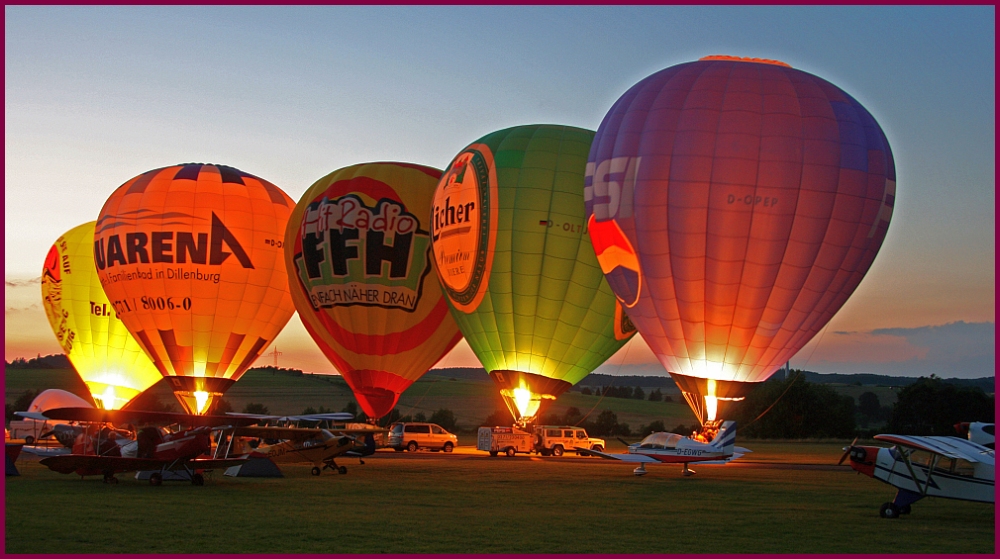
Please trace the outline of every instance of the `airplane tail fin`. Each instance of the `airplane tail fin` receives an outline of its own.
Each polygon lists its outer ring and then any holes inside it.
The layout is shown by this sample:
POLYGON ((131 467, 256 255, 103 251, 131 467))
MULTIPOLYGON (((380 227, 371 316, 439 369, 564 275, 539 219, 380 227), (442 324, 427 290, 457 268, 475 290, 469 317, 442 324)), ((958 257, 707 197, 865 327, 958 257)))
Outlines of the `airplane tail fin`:
POLYGON ((736 422, 730 420, 723 423, 714 439, 711 441, 710 446, 715 447, 725 454, 732 454, 735 448, 736 428, 736 422))

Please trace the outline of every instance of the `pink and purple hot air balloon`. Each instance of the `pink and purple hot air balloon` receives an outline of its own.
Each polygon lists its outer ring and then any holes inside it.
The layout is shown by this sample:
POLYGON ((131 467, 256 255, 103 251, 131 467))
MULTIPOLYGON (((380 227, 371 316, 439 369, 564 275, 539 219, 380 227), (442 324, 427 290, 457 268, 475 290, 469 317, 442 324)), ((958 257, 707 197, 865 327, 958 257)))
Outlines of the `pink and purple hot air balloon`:
POLYGON ((893 210, 896 178, 892 155, 884 133, 869 112, 843 90, 818 77, 773 60, 713 56, 661 70, 634 85, 614 104, 599 128, 589 155, 585 192, 589 231, 603 272, 640 333, 675 380, 701 421, 716 420, 726 402, 742 399, 754 384, 764 381, 801 349, 840 309, 868 271, 884 239, 893 210))

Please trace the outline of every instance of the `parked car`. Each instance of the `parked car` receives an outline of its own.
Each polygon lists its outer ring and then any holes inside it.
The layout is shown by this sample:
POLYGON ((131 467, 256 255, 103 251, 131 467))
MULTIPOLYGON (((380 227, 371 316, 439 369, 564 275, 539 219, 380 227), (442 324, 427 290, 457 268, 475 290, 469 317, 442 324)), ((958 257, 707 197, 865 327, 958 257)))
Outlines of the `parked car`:
POLYGON ((457 436, 447 431, 439 425, 431 423, 398 423, 391 426, 387 445, 397 451, 407 450, 412 452, 422 448, 433 450, 442 450, 446 452, 451 452, 457 444, 457 436))
POLYGON ((535 450, 532 434, 515 427, 502 426, 488 427, 479 427, 477 441, 477 449, 489 452, 490 456, 496 457, 501 452, 509 456, 514 456, 517 452, 530 453, 535 450))

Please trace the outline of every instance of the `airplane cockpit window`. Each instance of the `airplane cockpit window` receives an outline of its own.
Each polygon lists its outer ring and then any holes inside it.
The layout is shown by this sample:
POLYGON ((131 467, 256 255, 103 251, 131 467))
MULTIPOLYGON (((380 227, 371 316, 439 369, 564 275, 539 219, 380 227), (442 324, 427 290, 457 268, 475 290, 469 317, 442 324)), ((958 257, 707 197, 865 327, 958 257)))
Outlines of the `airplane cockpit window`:
POLYGON ((652 433, 640 442, 640 448, 647 449, 672 449, 676 448, 677 442, 684 437, 673 433, 659 432, 657 433, 652 433))
POLYGON ((973 463, 963 459, 958 459, 954 461, 951 472, 955 474, 966 477, 974 477, 975 471, 975 467, 973 463))

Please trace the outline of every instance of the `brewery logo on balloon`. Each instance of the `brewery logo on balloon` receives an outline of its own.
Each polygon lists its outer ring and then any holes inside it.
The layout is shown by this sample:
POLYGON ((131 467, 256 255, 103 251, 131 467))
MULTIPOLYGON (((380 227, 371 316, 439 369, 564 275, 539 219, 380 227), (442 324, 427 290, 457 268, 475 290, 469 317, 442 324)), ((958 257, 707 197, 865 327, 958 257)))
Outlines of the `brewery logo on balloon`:
POLYGON ((411 312, 416 309, 422 292, 423 283, 430 271, 430 236, 428 231, 420 229, 419 219, 397 200, 384 198, 369 206, 355 193, 331 199, 326 196, 306 206, 299 230, 294 259, 297 275, 315 310, 340 306, 375 306, 389 309, 396 308, 411 312))
POLYGON ((433 200, 432 230, 434 254, 442 283, 454 307, 464 312, 470 312, 476 308, 485 294, 488 285, 496 238, 497 216, 497 185, 492 150, 484 144, 473 144, 457 155, 442 177, 433 200))

